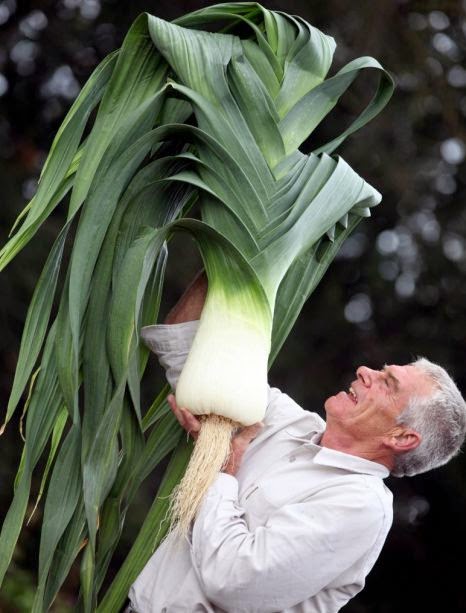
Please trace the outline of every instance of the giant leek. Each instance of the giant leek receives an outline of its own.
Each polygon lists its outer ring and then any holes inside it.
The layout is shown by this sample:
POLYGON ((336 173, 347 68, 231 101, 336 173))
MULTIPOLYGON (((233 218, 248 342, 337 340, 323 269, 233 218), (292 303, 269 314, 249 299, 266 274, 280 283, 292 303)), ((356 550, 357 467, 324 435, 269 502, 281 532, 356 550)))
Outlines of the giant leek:
POLYGON ((387 76, 373 58, 356 59, 326 81, 334 47, 333 40, 298 18, 264 12, 265 33, 252 26, 256 40, 243 40, 229 34, 208 33, 181 27, 150 16, 148 23, 151 39, 170 66, 170 87, 192 106, 197 123, 188 137, 195 148, 189 154, 190 166, 171 178, 198 188, 202 221, 209 229, 208 234, 201 225, 196 235, 210 285, 198 331, 176 390, 177 403, 203 417, 203 426, 190 464, 174 501, 174 513, 182 531, 186 531, 205 490, 228 456, 230 433, 239 425, 258 423, 265 414, 267 395, 267 368, 276 299, 280 285, 295 262, 325 236, 333 238, 336 224, 347 225, 349 216, 364 216, 380 201, 380 194, 355 173, 342 158, 328 155, 337 143, 332 143, 306 156, 298 148, 363 67, 382 71, 379 101, 388 95, 387 76), (276 37, 278 31, 284 33, 279 45, 276 37))
MULTIPOLYGON (((38 583, 34 612, 48 609, 80 550, 84 548, 81 566, 81 603, 85 611, 93 610, 129 506, 143 478, 179 441, 180 433, 164 402, 165 390, 145 412, 141 409, 140 386, 149 354, 139 340, 140 328, 157 320, 169 239, 174 232, 189 232, 198 243, 210 284, 200 326, 177 388, 178 403, 203 416, 204 424, 187 475, 174 500, 175 518, 184 529, 195 514, 198 501, 227 454, 232 428, 261 420, 266 406, 266 373, 305 302, 318 283, 345 238, 381 196, 333 152, 350 135, 381 111, 393 91, 392 79, 374 58, 355 59, 328 79, 335 42, 301 19, 245 2, 217 5, 186 15, 173 24, 144 13, 132 25, 121 48, 107 57, 88 80, 58 131, 42 172, 37 194, 18 218, 9 241, 0 252, 0 269, 7 265, 34 236, 43 222, 61 202, 67 203, 67 218, 44 267, 29 308, 4 428, 8 423, 30 381, 24 450, 15 485, 14 498, 0 533, 0 580, 8 567, 27 508, 32 475, 50 439, 49 465, 53 465, 46 497, 40 547, 38 583), (345 132, 305 155, 299 148, 364 69, 376 70, 380 77, 375 95, 345 132), (76 229, 67 271, 59 282, 65 244, 72 227, 76 229), (56 315, 51 322, 56 287, 62 288, 56 315), (209 460, 209 471, 196 464, 196 454, 209 460), (212 431, 212 441, 201 434, 212 431)), ((152 540, 140 537, 100 606, 101 611, 117 611, 130 584, 162 537, 166 492, 173 489, 187 457, 181 442, 164 481, 164 497, 157 501, 140 533, 158 535, 152 540)))

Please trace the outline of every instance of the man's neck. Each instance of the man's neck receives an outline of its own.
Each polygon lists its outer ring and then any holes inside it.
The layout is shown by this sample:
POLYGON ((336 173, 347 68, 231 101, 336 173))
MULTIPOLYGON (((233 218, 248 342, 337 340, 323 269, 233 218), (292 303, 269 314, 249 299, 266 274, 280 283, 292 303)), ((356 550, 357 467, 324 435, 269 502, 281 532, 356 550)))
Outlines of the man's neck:
POLYGON ((390 470, 393 468, 393 456, 389 450, 384 450, 379 444, 369 445, 358 441, 342 432, 334 431, 328 428, 323 433, 320 443, 320 446, 366 459, 384 465, 390 470))

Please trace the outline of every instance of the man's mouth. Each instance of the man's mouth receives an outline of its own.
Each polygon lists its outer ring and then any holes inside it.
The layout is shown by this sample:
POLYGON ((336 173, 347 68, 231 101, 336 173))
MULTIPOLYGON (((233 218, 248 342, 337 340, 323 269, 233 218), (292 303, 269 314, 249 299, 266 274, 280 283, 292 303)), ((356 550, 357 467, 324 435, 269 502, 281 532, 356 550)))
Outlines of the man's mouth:
POLYGON ((351 400, 356 404, 358 401, 357 395, 356 394, 353 388, 350 385, 348 395, 351 400))

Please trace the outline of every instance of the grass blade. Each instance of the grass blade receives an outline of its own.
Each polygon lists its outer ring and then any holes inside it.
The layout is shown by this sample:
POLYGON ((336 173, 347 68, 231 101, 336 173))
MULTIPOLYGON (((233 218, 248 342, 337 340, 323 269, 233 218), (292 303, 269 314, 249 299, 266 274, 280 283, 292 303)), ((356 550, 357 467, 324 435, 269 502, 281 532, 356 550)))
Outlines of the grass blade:
POLYGON ((8 403, 6 416, 1 429, 2 432, 13 414, 23 393, 42 347, 48 326, 59 273, 64 246, 70 224, 66 224, 57 238, 51 250, 37 284, 29 307, 23 332, 12 389, 8 403))
POLYGON ((42 477, 38 495, 35 504, 26 525, 28 526, 33 516, 42 497, 48 477, 51 468, 62 437, 63 431, 68 418, 68 412, 64 407, 60 412, 54 426, 51 438, 51 444, 49 453, 44 471, 42 477))

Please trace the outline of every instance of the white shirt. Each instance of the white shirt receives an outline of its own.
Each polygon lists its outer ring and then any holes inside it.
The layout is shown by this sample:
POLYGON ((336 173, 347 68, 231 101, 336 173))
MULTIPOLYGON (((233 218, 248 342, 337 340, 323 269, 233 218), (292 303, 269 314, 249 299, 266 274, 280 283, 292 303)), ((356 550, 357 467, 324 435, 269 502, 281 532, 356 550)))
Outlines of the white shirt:
MULTIPOLYGON (((220 473, 206 494, 188 539, 176 542, 169 536, 152 556, 130 590, 129 596, 133 608, 139 613, 187 613, 227 611, 233 613, 332 613, 337 611, 362 589, 367 575, 378 557, 392 522, 392 494, 382 481, 390 473, 385 466, 366 459, 318 446, 326 423, 316 414, 305 411, 278 389, 270 388, 264 428, 248 448, 236 477, 220 473)), ((145 327, 142 334, 145 341, 158 355, 171 385, 175 387, 197 327, 197 321, 182 324, 145 327)))

